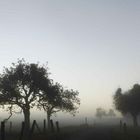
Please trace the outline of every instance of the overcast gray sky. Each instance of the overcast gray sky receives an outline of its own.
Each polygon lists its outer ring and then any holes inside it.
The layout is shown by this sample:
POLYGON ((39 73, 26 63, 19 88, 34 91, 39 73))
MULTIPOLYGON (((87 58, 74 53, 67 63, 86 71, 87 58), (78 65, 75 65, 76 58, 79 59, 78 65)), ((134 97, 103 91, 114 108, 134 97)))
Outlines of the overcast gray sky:
POLYGON ((48 60, 48 67, 50 68, 51 76, 54 80, 63 84, 64 86, 78 90, 80 93, 81 102, 80 113, 90 114, 92 115, 96 107, 104 107, 108 108, 112 107, 112 96, 115 90, 119 87, 122 87, 125 91, 135 83, 140 83, 140 0, 0 0, 0 72, 3 66, 10 66, 11 62, 16 62, 18 58, 24 58, 30 62, 39 62, 45 64, 48 60))

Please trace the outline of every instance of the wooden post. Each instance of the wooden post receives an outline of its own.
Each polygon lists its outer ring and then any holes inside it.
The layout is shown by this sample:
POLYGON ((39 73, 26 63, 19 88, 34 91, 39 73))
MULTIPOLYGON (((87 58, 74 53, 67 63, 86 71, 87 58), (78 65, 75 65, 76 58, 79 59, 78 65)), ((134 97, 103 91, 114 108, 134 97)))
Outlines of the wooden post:
POLYGON ((29 138, 30 140, 35 129, 35 125, 36 127, 41 134, 41 131, 36 121, 37 120, 34 120, 32 125, 31 130, 29 136, 29 138))
POLYGON ((36 120, 34 120, 32 125, 31 130, 29 136, 30 139, 33 133, 35 128, 36 120))
POLYGON ((41 130, 38 125, 36 121, 35 120, 35 125, 37 129, 39 132, 40 134, 41 132, 41 130))
POLYGON ((12 131, 12 122, 10 120, 9 132, 10 134, 12 131))
POLYGON ((46 133, 46 120, 44 118, 43 125, 43 132, 46 133))
POLYGON ((60 122, 56 121, 56 126, 57 132, 60 132, 59 123, 60 122))
POLYGON ((51 130, 51 132, 54 132, 54 129, 53 120, 50 120, 51 130))
POLYGON ((87 116, 85 119, 85 123, 87 126, 87 116))
POLYGON ((5 140, 5 122, 3 120, 1 123, 1 140, 5 140))
POLYGON ((85 126, 88 127, 88 125, 87 116, 85 119, 85 126))
POLYGON ((123 125, 123 129, 124 133, 127 133, 127 127, 125 122, 123 125))
POLYGON ((25 126, 25 122, 22 122, 21 131, 20 135, 19 140, 22 140, 24 132, 25 126))
POLYGON ((122 129, 122 121, 120 119, 120 132, 122 129))

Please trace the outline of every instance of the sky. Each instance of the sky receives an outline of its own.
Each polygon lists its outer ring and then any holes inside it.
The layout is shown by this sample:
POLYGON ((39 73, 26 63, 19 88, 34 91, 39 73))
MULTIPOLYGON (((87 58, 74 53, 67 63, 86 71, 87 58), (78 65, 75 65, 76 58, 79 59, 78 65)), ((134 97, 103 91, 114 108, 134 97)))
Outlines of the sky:
POLYGON ((106 109, 113 108, 113 101, 112 97, 118 87, 120 87, 124 90, 127 90, 133 86, 133 84, 140 82, 140 0, 62 0, 0 0, 0 70, 2 73, 3 66, 8 67, 10 66, 12 62, 17 62, 17 58, 23 58, 28 62, 40 62, 40 64, 46 64, 48 61, 49 72, 51 72, 50 77, 54 79, 54 81, 58 82, 70 89, 78 90, 81 101, 81 105, 79 110, 79 114, 85 116, 93 116, 97 107, 102 107, 106 109))

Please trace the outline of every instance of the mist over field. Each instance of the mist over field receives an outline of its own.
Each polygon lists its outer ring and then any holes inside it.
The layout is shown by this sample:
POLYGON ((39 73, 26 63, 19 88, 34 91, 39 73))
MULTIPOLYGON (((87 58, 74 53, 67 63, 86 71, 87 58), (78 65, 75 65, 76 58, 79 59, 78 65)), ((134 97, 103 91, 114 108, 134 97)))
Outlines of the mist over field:
POLYGON ((5 1, 0 1, 0 123, 0 140, 20 140, 39 139, 43 140, 47 138, 49 140, 80 140, 91 139, 104 140, 120 140, 124 139, 131 140, 140 139, 139 131, 140 117, 140 25, 140 0, 58 0, 26 0, 22 1, 16 0, 7 0, 5 1), (12 132, 14 130, 19 132, 12 132))

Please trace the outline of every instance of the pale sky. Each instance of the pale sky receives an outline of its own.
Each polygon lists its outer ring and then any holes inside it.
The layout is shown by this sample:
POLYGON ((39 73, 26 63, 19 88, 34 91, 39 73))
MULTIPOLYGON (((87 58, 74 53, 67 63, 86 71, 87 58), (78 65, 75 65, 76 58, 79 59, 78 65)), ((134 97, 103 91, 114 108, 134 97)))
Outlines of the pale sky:
POLYGON ((51 78, 69 88, 72 88, 79 91, 79 96, 81 99, 81 106, 79 110, 79 114, 86 114, 93 115, 97 107, 112 108, 113 105, 112 100, 112 96, 117 88, 122 87, 125 91, 135 83, 140 83, 140 0, 0 0, 0 71, 2 71, 3 66, 10 66, 11 62, 16 62, 18 58, 25 58, 26 61, 31 62, 39 62, 44 65, 47 61, 51 74, 51 78))

